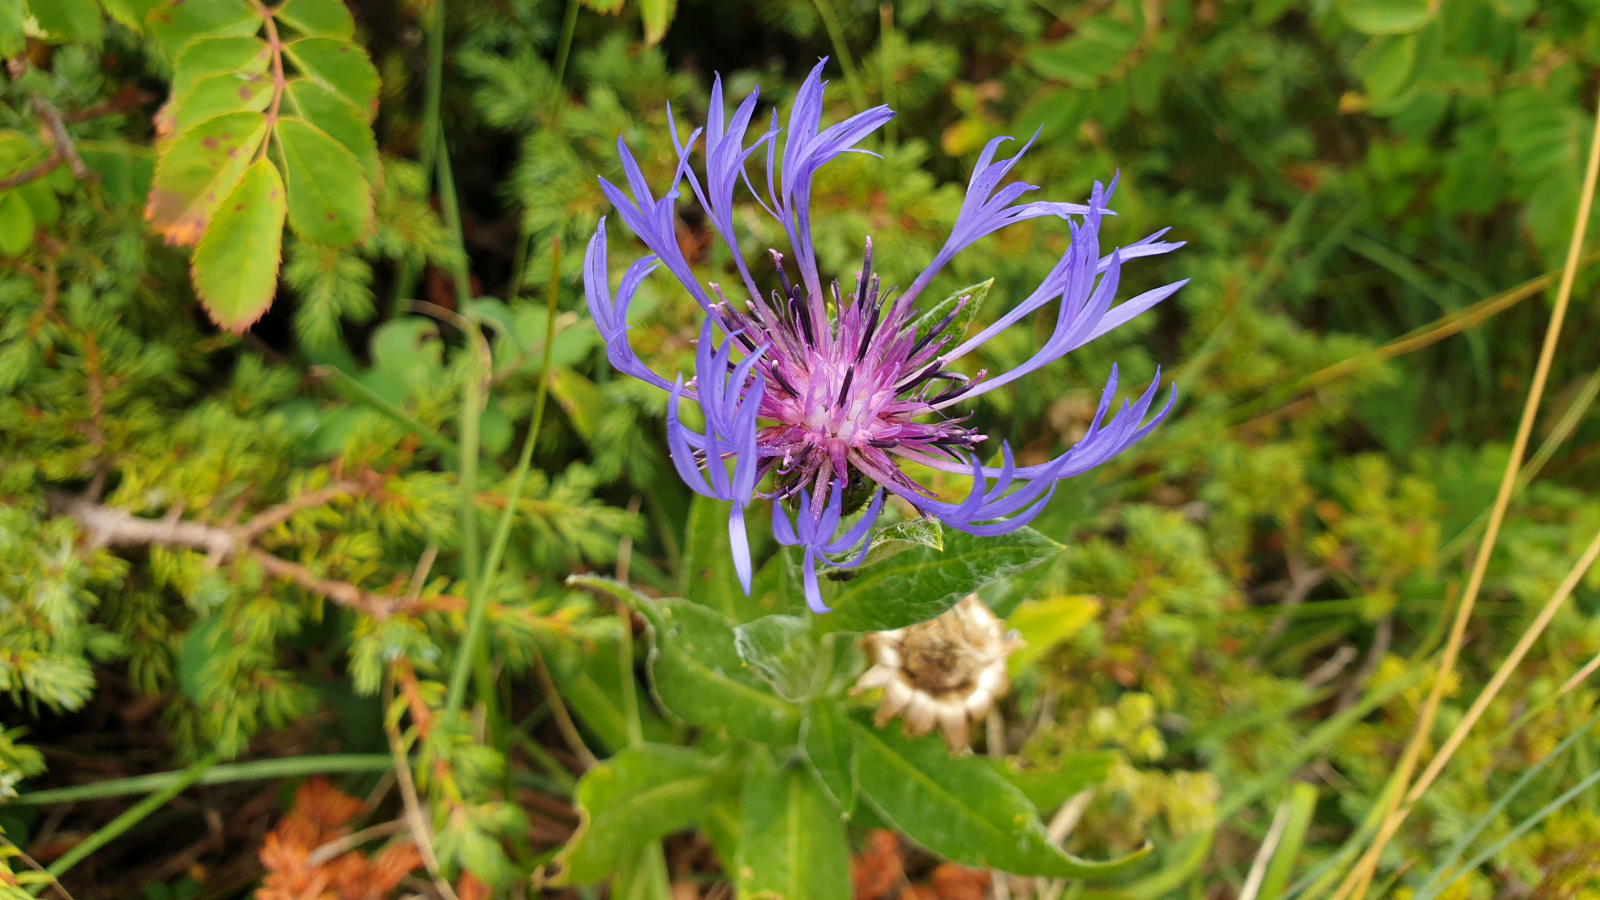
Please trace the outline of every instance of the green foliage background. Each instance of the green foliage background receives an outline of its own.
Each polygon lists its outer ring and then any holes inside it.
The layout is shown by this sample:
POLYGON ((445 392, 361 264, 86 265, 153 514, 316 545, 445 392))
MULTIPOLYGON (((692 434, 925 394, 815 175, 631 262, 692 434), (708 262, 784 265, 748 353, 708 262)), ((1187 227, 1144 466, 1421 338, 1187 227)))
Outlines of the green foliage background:
MULTIPOLYGON (((610 371, 582 302, 579 249, 608 210, 595 176, 617 179, 619 134, 658 182, 674 165, 666 118, 701 123, 713 72, 736 97, 755 86, 782 109, 815 59, 830 54, 829 119, 881 101, 901 112, 873 149, 830 165, 814 193, 821 268, 847 274, 870 233, 886 282, 905 284, 944 241, 975 154, 994 135, 1039 136, 1017 173, 1051 199, 1075 200, 1120 169, 1114 242, 1169 226, 1187 248, 1144 264, 1127 292, 1190 277, 1178 298, 1018 386, 985 395, 974 421, 1034 463, 1080 436, 1113 360, 1131 387, 1160 374, 1179 387, 1175 415, 1124 459, 1066 485, 1034 527, 1063 546, 1026 574, 990 583, 983 596, 1031 641, 1004 709, 1010 750, 1040 772, 1100 750, 1112 760, 1067 849, 1097 860, 1155 845, 1144 866, 1084 892, 1097 897, 1233 896, 1282 802, 1310 817, 1261 897, 1325 895, 1408 741, 1507 455, 1554 294, 1549 278, 1460 329, 1453 318, 1561 266, 1576 213, 1600 59, 1600 6, 1588 0, 755 0, 751 1, 351 0, 349 22, 278 12, 287 33, 350 44, 372 60, 375 105, 291 54, 290 75, 351 101, 335 120, 300 107, 317 153, 262 150, 261 178, 287 173, 287 208, 190 250, 144 211, 189 122, 157 107, 182 76, 185 33, 155 2, 0 0, 0 53, 14 61, 0 97, 0 678, 0 797, 56 785, 46 752, 89 727, 96 704, 159 697, 160 770, 205 758, 270 757, 282 733, 319 752, 387 752, 384 722, 403 740, 434 809, 441 862, 503 890, 526 881, 558 848, 529 846, 513 782, 584 800, 610 788, 550 763, 551 726, 518 721, 553 682, 617 783, 682 770, 706 791, 694 817, 722 852, 739 822, 724 797, 744 791, 748 833, 783 790, 816 790, 761 750, 728 775, 738 738, 675 710, 643 674, 649 642, 620 627, 611 595, 567 585, 569 574, 626 572, 649 595, 721 591, 728 626, 784 609, 730 594, 727 567, 665 456, 663 394, 610 371), (110 540, 84 506, 235 535, 226 553, 178 540, 110 540), (12 180, 60 154, 45 110, 59 111, 86 171, 61 161, 40 178, 12 180), (472 598, 489 602, 482 657, 457 667, 472 598), (481 546, 511 505, 503 566, 481 577, 481 546), (469 671, 489 725, 461 714, 451 673, 469 671), (428 66, 433 36, 443 40, 436 116, 428 66), (539 424, 525 487, 515 466, 533 421, 539 424), (439 133, 453 180, 433 177, 439 133), (317 585, 355 585, 353 603, 317 585)), ((1513 830, 1600 766, 1595 688, 1561 686, 1600 650, 1600 572, 1589 573, 1382 858, 1376 890, 1414 896, 1462 836, 1502 846, 1448 890, 1453 897, 1592 896, 1600 885, 1600 794, 1585 789, 1521 833, 1513 830), (1495 810, 1521 774, 1572 735, 1557 761, 1495 810)), ((1595 279, 1581 272, 1534 434, 1539 470, 1515 496, 1430 747, 1443 739, 1599 527, 1595 279)), ((1032 288, 1065 247, 1063 230, 1037 219, 959 255, 937 289, 995 280, 979 318, 989 320, 1032 288)), ((689 367, 698 307, 660 278, 641 290, 630 334, 641 357, 666 374, 689 367)), ((660 857, 639 856, 660 834, 617 836, 621 886, 658 890, 660 857)), ((1049 332, 1044 320, 988 343, 973 367, 1008 369, 1049 332)), ((678 236, 701 275, 715 281, 732 266, 686 209, 678 236)), ((0 801, 0 827, 24 848, 38 810, 0 801)), ((782 242, 773 222, 750 216, 751 252, 782 242)))

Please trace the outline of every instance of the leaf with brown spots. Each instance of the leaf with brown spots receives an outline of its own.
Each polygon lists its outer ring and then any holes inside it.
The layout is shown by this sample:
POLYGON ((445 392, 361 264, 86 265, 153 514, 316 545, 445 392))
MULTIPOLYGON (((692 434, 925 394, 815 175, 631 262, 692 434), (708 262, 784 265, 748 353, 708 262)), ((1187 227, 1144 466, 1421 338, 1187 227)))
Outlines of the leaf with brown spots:
POLYGON ((255 161, 223 203, 194 253, 191 265, 194 285, 209 314, 219 326, 239 334, 259 319, 270 305, 277 286, 283 225, 286 213, 285 191, 277 169, 268 158, 255 161))
POLYGON ((297 117, 284 117, 277 124, 277 145, 281 151, 287 178, 289 220, 297 235, 310 241, 335 246, 351 244, 370 232, 374 224, 374 203, 372 193, 360 164, 352 153, 322 130, 297 117))
POLYGON ((176 57, 189 41, 201 36, 210 37, 254 35, 262 26, 262 18, 251 5, 243 0, 170 0, 147 13, 145 23, 151 33, 170 57, 176 57))
POLYGON ((242 111, 208 119, 176 138, 164 149, 158 162, 145 214, 155 230, 163 235, 170 245, 192 245, 198 242, 222 202, 239 183, 266 134, 267 127, 265 114, 254 111, 242 111))

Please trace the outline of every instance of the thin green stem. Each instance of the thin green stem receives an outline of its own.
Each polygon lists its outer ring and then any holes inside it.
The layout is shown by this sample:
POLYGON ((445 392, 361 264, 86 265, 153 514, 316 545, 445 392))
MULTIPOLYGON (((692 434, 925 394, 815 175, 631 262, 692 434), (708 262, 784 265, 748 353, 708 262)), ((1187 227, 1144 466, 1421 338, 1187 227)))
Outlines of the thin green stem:
MULTIPOLYGON (((553 240, 552 274, 547 303, 547 323, 539 386, 531 424, 524 441, 505 506, 501 514, 480 574, 475 571, 469 587, 469 606, 467 626, 453 671, 447 701, 447 709, 453 713, 463 706, 468 673, 478 656, 483 637, 488 601, 488 588, 500 566, 525 485, 547 401, 550 366, 552 362, 559 294, 560 243, 557 237, 553 240)), ((463 503, 470 503, 475 521, 475 496, 463 503)))
MULTIPOLYGON (((441 106, 442 96, 442 75, 444 48, 445 0, 434 0, 434 12, 429 30, 428 65, 426 76, 422 128, 419 150, 419 159, 424 173, 431 177, 442 140, 441 106)), ((391 303, 390 318, 398 318, 405 309, 406 300, 412 296, 421 267, 409 257, 402 262, 391 303)))
MULTIPOLYGON (((48 867, 47 873, 57 879, 85 858, 118 837, 169 802, 178 794, 198 781, 215 762, 215 757, 210 757, 193 765, 163 789, 147 797, 74 846, 48 867)), ((44 883, 29 888, 34 897, 43 891, 44 883)))
MULTIPOLYGON (((894 24, 894 9, 891 3, 885 2, 880 4, 880 66, 882 103, 894 109, 896 102, 894 63, 897 57, 897 37, 894 24)), ((897 143, 897 129, 898 117, 892 117, 885 123, 883 135, 886 146, 893 148, 897 143)))
POLYGON ((825 26, 841 67, 851 98, 857 109, 865 109, 867 105, 866 96, 852 55, 849 49, 840 23, 834 11, 830 0, 814 0, 814 4, 825 26))
POLYGON ((555 68, 555 77, 558 83, 563 81, 566 68, 569 58, 578 15, 579 0, 568 0, 558 50, 555 68))

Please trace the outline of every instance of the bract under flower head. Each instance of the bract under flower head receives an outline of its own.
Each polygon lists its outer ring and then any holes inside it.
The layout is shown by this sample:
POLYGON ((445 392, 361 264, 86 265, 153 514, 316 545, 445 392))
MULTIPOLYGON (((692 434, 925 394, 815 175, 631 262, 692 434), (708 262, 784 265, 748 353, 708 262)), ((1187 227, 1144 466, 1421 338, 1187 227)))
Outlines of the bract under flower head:
POLYGON ((843 294, 836 279, 824 287, 813 246, 809 198, 818 169, 856 146, 895 114, 883 105, 822 129, 823 61, 812 70, 796 96, 784 128, 774 110, 770 128, 745 145, 759 92, 752 93, 727 117, 719 78, 712 89, 702 178, 689 164, 700 130, 675 147, 679 161, 669 189, 657 199, 621 138, 617 144, 629 190, 600 181, 622 220, 651 252, 628 267, 614 300, 610 292, 604 219, 589 244, 585 269, 586 298, 615 368, 669 392, 668 449, 683 480, 698 494, 733 503, 729 524, 737 571, 748 592, 751 566, 743 512, 757 495, 774 501, 773 532, 780 543, 804 547, 806 595, 812 610, 825 612, 816 575, 818 562, 859 547, 850 566, 864 558, 884 490, 950 527, 978 535, 999 535, 1021 527, 1043 511, 1060 479, 1082 474, 1115 456, 1147 434, 1171 410, 1172 398, 1151 416, 1159 375, 1137 401, 1112 412, 1118 376, 1114 365, 1091 425, 1078 443, 1047 463, 1018 467, 1004 445, 999 468, 983 466, 979 448, 988 438, 945 410, 1030 374, 1135 317, 1175 293, 1186 281, 1175 282, 1114 304, 1123 265, 1133 259, 1170 252, 1182 244, 1161 241, 1164 230, 1102 256, 1098 234, 1115 188, 1096 183, 1087 204, 1020 200, 1037 187, 1005 180, 1032 142, 1006 161, 995 159, 1006 138, 992 139, 980 154, 952 232, 932 261, 898 297, 875 276, 870 237, 852 290, 843 294), (964 248, 1011 223, 1041 217, 1065 219, 1072 243, 1035 291, 992 324, 958 343, 949 330, 965 302, 922 335, 913 325, 918 297, 950 260, 964 248), (639 361, 627 340, 627 309, 640 284, 658 265, 667 268, 706 312, 692 382, 668 381, 639 361), (732 256, 743 286, 732 295, 696 279, 677 241, 675 216, 685 180, 732 256), (1030 359, 1001 375, 968 377, 951 366, 997 334, 1054 302, 1058 310, 1051 335, 1030 359), (740 251, 733 218, 734 197, 741 182, 788 233, 790 258, 771 250, 778 288, 765 295, 740 251), (899 468, 905 460, 973 479, 964 501, 944 503, 899 468), (867 511, 849 532, 837 538, 846 490, 863 496, 873 484, 878 489, 867 511), (686 429, 677 415, 685 397, 699 403, 707 425, 703 434, 686 429), (766 144, 766 198, 751 185, 745 165, 766 144))

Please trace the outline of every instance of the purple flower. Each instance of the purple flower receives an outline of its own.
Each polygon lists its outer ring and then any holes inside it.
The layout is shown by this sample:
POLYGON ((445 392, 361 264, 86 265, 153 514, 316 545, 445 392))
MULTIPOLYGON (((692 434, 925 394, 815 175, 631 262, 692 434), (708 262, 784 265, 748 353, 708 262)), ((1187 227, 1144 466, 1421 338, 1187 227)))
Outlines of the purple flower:
POLYGON ((1181 280, 1114 304, 1123 263, 1183 246, 1160 240, 1165 230, 1101 256, 1098 233, 1116 185, 1095 184, 1088 203, 1018 202, 1037 187, 1019 182, 1001 185, 1032 141, 1007 160, 994 161, 1004 137, 989 142, 980 155, 952 233, 927 267, 898 298, 873 273, 870 237, 851 293, 832 280, 825 291, 813 248, 809 206, 813 178, 821 166, 856 146, 894 115, 884 106, 821 129, 823 87, 820 62, 799 89, 784 129, 774 111, 770 129, 745 146, 758 94, 747 96, 731 118, 725 117, 720 78, 712 90, 703 182, 688 162, 700 131, 682 145, 672 133, 678 161, 671 188, 657 199, 624 144, 618 146, 630 192, 600 181, 624 222, 652 252, 627 268, 614 303, 609 290, 604 219, 589 246, 584 275, 588 302, 614 367, 669 392, 668 447, 679 474, 694 492, 733 503, 729 523, 736 567, 747 592, 752 572, 743 512, 756 496, 774 501, 772 529, 780 544, 804 547, 805 593, 812 610, 825 613, 815 572, 819 561, 846 569, 864 559, 885 490, 949 527, 985 537, 1019 529, 1042 511, 1059 481, 1103 464, 1146 435, 1170 410, 1173 398, 1150 416, 1160 375, 1135 403, 1110 411, 1118 380, 1114 365, 1090 429, 1078 443, 1047 463, 1019 468, 1005 445, 1000 468, 983 466, 979 447, 989 439, 944 410, 1030 374, 1158 304, 1187 283, 1181 280), (962 341, 948 331, 967 299, 924 333, 917 334, 915 300, 958 252, 1010 223, 1047 216, 1066 220, 1072 243, 1035 291, 992 324, 962 341), (693 382, 669 382, 640 363, 627 341, 627 307, 639 285, 660 264, 706 309, 693 382), (685 180, 734 258, 743 285, 732 299, 717 284, 697 282, 675 238, 675 209, 685 180), (738 248, 732 205, 740 181, 785 229, 799 279, 792 281, 782 254, 770 250, 777 289, 765 296, 738 248), (1052 334, 1029 360, 1002 375, 969 377, 950 366, 998 333, 1053 302, 1058 310, 1052 334), (905 460, 974 479, 965 501, 943 503, 899 468, 905 460), (748 180, 747 160, 766 143, 766 198, 748 180), (687 429, 678 418, 682 399, 697 401, 706 422, 704 434, 687 429), (848 503, 858 507, 875 485, 872 503, 846 535, 835 537, 848 503), (826 558, 860 548, 847 564, 826 558))

